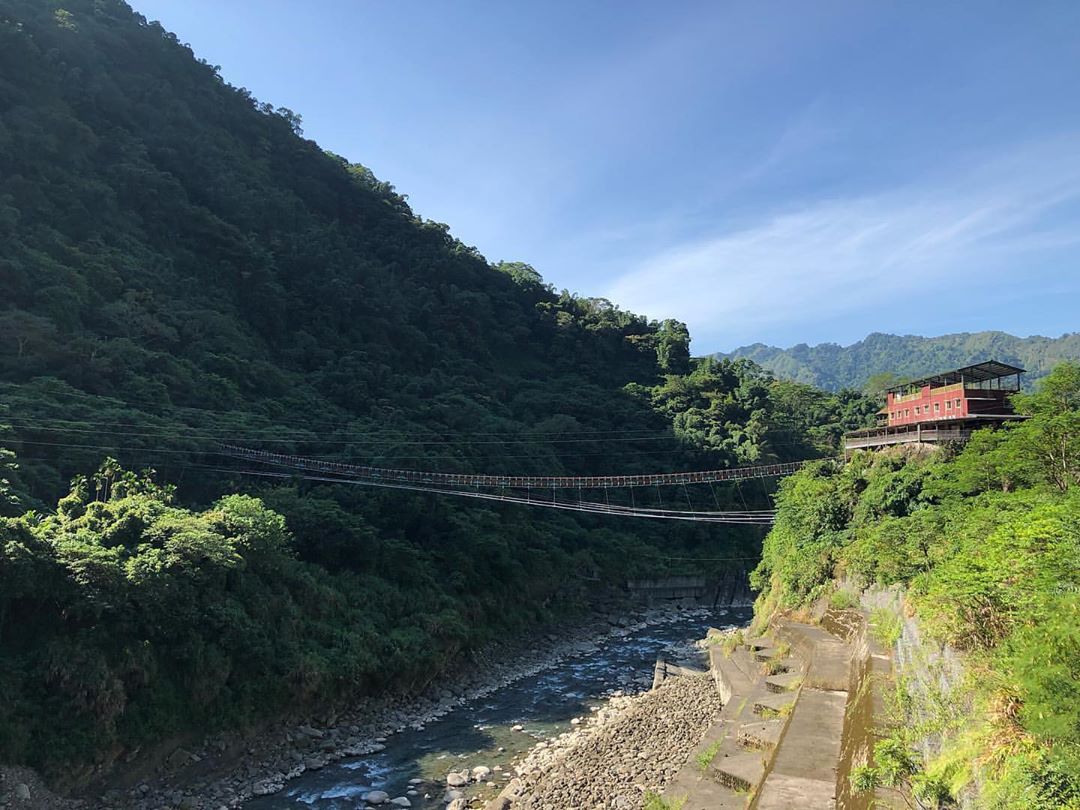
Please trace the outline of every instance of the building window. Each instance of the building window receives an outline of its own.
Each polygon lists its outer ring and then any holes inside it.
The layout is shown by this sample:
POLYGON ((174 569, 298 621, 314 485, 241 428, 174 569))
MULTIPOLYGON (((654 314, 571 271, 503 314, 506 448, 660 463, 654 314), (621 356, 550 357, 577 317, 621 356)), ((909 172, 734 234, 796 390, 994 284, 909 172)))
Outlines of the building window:
POLYGON ((916 406, 915 409, 915 413, 916 415, 920 415, 921 413, 921 408, 920 406, 916 406))
POLYGON ((950 400, 951 401, 946 401, 946 410, 952 410, 953 404, 954 403, 950 400))
POLYGON ((910 413, 910 408, 906 409, 905 410, 904 415, 905 417, 909 417, 911 412, 910 413))
POLYGON ((934 413, 936 414, 940 413, 940 403, 935 402, 933 406, 934 408, 934 413))
POLYGON ((955 406, 957 409, 961 409, 962 399, 956 399, 955 402, 955 406))

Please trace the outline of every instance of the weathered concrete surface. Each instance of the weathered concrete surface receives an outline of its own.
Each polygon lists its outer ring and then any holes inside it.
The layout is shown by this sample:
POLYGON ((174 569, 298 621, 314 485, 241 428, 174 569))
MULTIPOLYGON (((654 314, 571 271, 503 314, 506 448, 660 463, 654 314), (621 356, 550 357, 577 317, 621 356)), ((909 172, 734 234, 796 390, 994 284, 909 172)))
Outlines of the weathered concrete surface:
POLYGON ((725 703, 719 722, 710 729, 665 792, 666 801, 687 810, 744 810, 753 799, 768 771, 769 761, 781 740, 787 723, 787 710, 797 695, 786 686, 797 684, 803 669, 801 660, 789 657, 770 639, 754 638, 727 655, 717 646, 710 648, 710 666, 718 689, 725 703), (781 665, 792 672, 783 680, 770 685, 765 666, 781 665), (760 710, 769 713, 770 719, 759 719, 760 710), (782 686, 780 695, 772 691, 782 686))
POLYGON ((717 646, 710 649, 710 665, 715 683, 724 703, 719 719, 706 733, 664 792, 665 799, 673 805, 683 802, 683 810, 740 810, 746 807, 749 790, 755 787, 764 773, 764 750, 748 750, 741 742, 741 730, 748 723, 759 725, 752 713, 754 697, 763 692, 759 667, 754 663, 748 650, 740 648, 727 657, 717 646), (704 769, 697 758, 710 755, 712 759, 704 769))
POLYGON ((835 802, 837 766, 839 759, 847 693, 804 689, 795 706, 781 745, 773 760, 771 772, 762 787, 758 805, 761 810, 780 808, 787 810, 793 806, 803 808, 832 808, 835 802))
POLYGON ((753 604, 754 595, 749 586, 749 571, 732 567, 718 577, 688 576, 670 576, 648 579, 628 580, 627 587, 633 597, 649 604, 659 604, 667 602, 675 602, 710 606, 714 608, 732 606, 749 606, 753 604))
MULTIPOLYGON (((820 627, 784 621, 777 626, 777 633, 809 662, 790 719, 754 805, 757 810, 790 810, 794 807, 810 810, 825 810, 836 807, 837 779, 851 671, 852 647, 820 627)), ((761 708, 775 708, 775 702, 766 699, 758 702, 761 708)), ((785 696, 773 695, 774 700, 785 696)))

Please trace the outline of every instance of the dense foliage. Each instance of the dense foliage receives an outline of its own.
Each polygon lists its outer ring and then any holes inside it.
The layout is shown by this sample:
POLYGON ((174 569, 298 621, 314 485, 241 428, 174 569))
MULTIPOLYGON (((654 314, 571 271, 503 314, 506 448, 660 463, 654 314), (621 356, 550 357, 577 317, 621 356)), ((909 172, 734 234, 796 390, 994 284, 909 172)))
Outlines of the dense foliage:
POLYGON ((1027 382, 1031 384, 1047 374, 1059 361, 1080 360, 1080 333, 1070 333, 1057 338, 1036 336, 1021 338, 997 330, 975 333, 961 333, 928 338, 875 333, 849 346, 828 343, 811 346, 802 344, 786 349, 758 344, 741 347, 721 357, 750 359, 781 378, 805 383, 831 390, 848 387, 876 391, 896 382, 992 359, 1022 367, 1028 371, 1027 382))
POLYGON ((983 806, 994 808, 1080 808, 1080 598, 1080 366, 1064 363, 1043 380, 1036 392, 1015 397, 1018 410, 1031 418, 1007 429, 980 432, 957 454, 946 450, 928 454, 857 454, 847 465, 822 461, 783 482, 778 496, 778 522, 764 542, 763 559, 753 577, 764 590, 762 609, 799 607, 829 593, 837 576, 865 583, 904 584, 921 626, 935 638, 963 652, 976 675, 975 700, 984 715, 951 729, 955 741, 927 771, 938 778, 934 790, 957 791, 980 779, 983 806))
MULTIPOLYGON (((692 361, 686 327, 678 321, 651 322, 608 303, 554 290, 526 263, 490 263, 439 224, 417 217, 393 187, 302 136, 300 116, 230 86, 173 35, 112 0, 0 0, 0 395, 5 411, 0 456, 0 760, 47 766, 113 757, 174 732, 233 724, 387 687, 411 688, 489 638, 583 610, 636 576, 702 563, 707 570, 757 551, 757 529, 644 525, 442 500, 426 495, 291 482, 272 487, 238 474, 219 442, 402 468, 559 475, 691 469, 834 453, 837 432, 874 410, 865 400, 777 383, 750 362, 692 361)), ((764 504, 763 492, 716 488, 706 504, 764 504)))

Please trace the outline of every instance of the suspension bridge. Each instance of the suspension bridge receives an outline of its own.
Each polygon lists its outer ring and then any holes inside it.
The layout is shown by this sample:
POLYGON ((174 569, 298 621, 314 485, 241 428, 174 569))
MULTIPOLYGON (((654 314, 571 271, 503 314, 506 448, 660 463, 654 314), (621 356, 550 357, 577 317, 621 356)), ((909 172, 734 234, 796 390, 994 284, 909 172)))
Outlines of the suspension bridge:
POLYGON ((699 471, 629 475, 577 476, 521 476, 434 472, 355 465, 271 452, 233 445, 221 445, 222 454, 247 463, 248 467, 233 471, 246 475, 279 479, 300 479, 331 483, 411 491, 520 504, 533 507, 657 520, 673 520, 733 524, 772 524, 776 510, 721 510, 712 485, 759 479, 777 478, 792 474, 809 462, 800 461, 699 471), (717 509, 696 509, 690 494, 689 485, 708 485, 717 509), (653 504, 637 494, 655 491, 653 504), (668 502, 664 503, 662 489, 670 490, 668 502), (679 505, 680 497, 686 501, 686 509, 679 505), (622 492, 622 500, 610 497, 622 492))

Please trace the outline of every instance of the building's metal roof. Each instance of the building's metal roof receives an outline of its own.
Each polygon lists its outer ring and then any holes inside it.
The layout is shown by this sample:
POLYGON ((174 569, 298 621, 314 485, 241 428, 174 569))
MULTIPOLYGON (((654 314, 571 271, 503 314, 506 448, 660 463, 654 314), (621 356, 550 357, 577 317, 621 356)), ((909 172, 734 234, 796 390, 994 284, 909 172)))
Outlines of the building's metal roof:
POLYGON ((980 363, 911 381, 888 389, 887 393, 901 393, 911 388, 917 388, 925 386, 938 387, 964 382, 983 382, 1017 374, 1026 373, 1024 369, 996 361, 987 361, 980 363))

